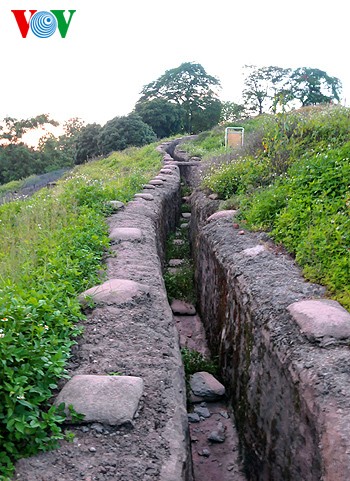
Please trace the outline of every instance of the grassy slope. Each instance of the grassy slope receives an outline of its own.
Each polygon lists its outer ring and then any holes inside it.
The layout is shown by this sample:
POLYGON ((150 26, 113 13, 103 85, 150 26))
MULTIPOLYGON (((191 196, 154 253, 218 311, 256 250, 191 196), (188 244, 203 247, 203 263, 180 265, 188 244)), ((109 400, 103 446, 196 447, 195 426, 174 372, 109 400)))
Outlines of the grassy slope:
POLYGON ((242 220, 252 229, 269 231, 277 243, 281 243, 295 256, 307 279, 325 285, 328 289, 329 295, 350 310, 350 109, 335 106, 307 108, 285 114, 258 117, 241 124, 246 127, 246 145, 241 153, 225 152, 221 146, 223 139, 223 127, 204 134, 186 147, 194 154, 205 154, 204 158, 208 160, 203 185, 220 194, 221 198, 226 200, 226 204, 240 208, 242 220))
POLYGON ((139 149, 129 149, 120 153, 114 153, 108 158, 78 167, 54 189, 40 191, 28 200, 9 203, 0 207, 0 440, 0 480, 7 479, 13 469, 13 463, 17 458, 50 448, 62 435, 59 425, 63 419, 63 413, 49 405, 49 401, 58 379, 64 375, 64 366, 75 337, 79 332, 75 323, 83 318, 77 300, 77 294, 101 281, 97 274, 108 247, 108 230, 104 219, 109 210, 106 201, 117 199, 123 201, 129 201, 143 184, 159 170, 161 155, 155 151, 155 144, 139 149))

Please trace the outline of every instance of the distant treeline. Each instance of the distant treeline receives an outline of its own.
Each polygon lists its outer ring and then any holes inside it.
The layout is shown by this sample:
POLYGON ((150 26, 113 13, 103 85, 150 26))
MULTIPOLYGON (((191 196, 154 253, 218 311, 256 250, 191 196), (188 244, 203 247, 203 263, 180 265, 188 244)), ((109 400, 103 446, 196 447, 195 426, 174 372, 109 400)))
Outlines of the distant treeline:
POLYGON ((69 119, 63 126, 64 133, 58 138, 49 133, 42 137, 34 150, 23 142, 23 135, 31 130, 44 127, 48 124, 56 126, 59 124, 44 114, 26 120, 20 120, 9 117, 0 122, 0 185, 35 174, 40 174, 86 162, 87 160, 132 146, 140 147, 161 138, 169 137, 175 134, 198 133, 209 129, 221 122, 236 122, 256 114, 272 112, 303 106, 340 102, 341 83, 339 79, 330 76, 324 71, 312 68, 284 69, 273 66, 267 67, 245 66, 245 76, 243 94, 244 104, 220 101, 218 95, 220 81, 206 72, 202 65, 188 62, 176 68, 168 70, 156 80, 144 86, 140 93, 140 97, 133 110, 129 115, 111 119, 103 126, 95 123, 86 125, 78 118, 69 119))

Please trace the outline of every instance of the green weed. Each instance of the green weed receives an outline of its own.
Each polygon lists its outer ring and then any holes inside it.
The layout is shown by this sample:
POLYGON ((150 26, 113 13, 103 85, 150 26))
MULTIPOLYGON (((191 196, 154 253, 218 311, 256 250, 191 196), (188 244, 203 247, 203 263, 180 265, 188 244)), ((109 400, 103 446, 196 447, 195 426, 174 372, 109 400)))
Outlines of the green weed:
POLYGON ((185 371, 186 376, 188 377, 196 372, 204 371, 209 373, 217 377, 219 371, 218 364, 216 360, 211 360, 205 357, 197 351, 186 348, 182 348, 181 353, 185 371))
POLYGON ((104 218, 109 211, 106 205, 109 200, 129 201, 140 187, 159 170, 161 156, 155 150, 154 145, 113 154, 109 157, 74 169, 66 179, 58 182, 56 189, 44 189, 25 201, 16 201, 0 207, 0 431, 0 471, 4 480, 13 473, 13 463, 19 458, 52 448, 64 436, 60 427, 65 417, 62 410, 50 404, 53 390, 57 389, 57 381, 65 376, 65 365, 76 337, 83 331, 77 324, 84 319, 77 298, 79 293, 100 282, 100 273, 104 258, 109 247, 108 228, 104 218))

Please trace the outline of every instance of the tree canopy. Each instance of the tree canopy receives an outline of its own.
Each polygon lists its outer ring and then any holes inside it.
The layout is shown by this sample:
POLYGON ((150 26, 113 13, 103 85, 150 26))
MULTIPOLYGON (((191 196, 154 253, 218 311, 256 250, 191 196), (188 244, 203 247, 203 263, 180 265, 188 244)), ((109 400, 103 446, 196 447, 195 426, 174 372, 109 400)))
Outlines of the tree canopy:
POLYGON ((0 140, 3 140, 5 144, 10 143, 16 143, 20 142, 24 134, 31 130, 38 128, 39 126, 43 126, 47 124, 50 124, 54 126, 58 126, 60 124, 58 122, 51 119, 48 114, 40 114, 38 116, 20 120, 12 117, 5 117, 2 122, 2 125, 0 125, 0 140))
POLYGON ((93 124, 89 124, 82 128, 77 138, 76 143, 76 163, 79 164, 84 162, 90 159, 98 156, 101 152, 100 150, 99 139, 101 131, 101 125, 94 123, 93 124))
POLYGON ((156 135, 149 125, 143 122, 141 118, 135 113, 127 115, 129 116, 116 117, 106 123, 102 129, 99 138, 99 147, 102 154, 108 154, 113 151, 118 150, 123 150, 130 146, 142 146, 155 141, 156 139, 156 135))
POLYGON ((135 111, 145 123, 149 125, 160 139, 181 132, 182 130, 183 111, 181 106, 177 104, 161 98, 157 98, 147 101, 139 101, 135 107, 135 111))
POLYGON ((217 94, 214 89, 220 88, 220 83, 218 79, 206 73, 205 69, 200 64, 191 62, 181 63, 179 67, 168 70, 156 80, 144 86, 141 92, 140 102, 158 99, 163 99, 177 104, 181 106, 183 110, 183 125, 186 132, 192 133, 194 123, 196 116, 202 115, 208 105, 212 107, 215 100, 219 102, 217 94))
POLYGON ((282 68, 274 66, 264 67, 259 67, 252 65, 244 66, 244 73, 245 77, 244 82, 243 97, 248 108, 253 112, 260 114, 269 110, 275 113, 279 104, 284 107, 289 104, 294 106, 298 104, 302 106, 321 104, 334 101, 339 102, 342 85, 338 78, 329 76, 327 73, 319 69, 305 67, 301 67, 296 69, 282 68))
POLYGON ((342 86, 340 81, 338 78, 329 76, 326 72, 319 69, 303 67, 293 71, 290 78, 291 78, 293 96, 301 102, 302 106, 314 105, 318 104, 327 103, 335 100, 339 102, 342 86))

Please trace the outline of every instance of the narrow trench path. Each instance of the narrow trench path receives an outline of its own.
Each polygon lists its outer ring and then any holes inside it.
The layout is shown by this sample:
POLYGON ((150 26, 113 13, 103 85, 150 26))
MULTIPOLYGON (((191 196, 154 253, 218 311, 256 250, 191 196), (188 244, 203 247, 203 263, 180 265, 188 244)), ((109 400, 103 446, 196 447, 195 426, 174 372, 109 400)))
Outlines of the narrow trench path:
MULTIPOLYGON (((239 453, 239 441, 232 413, 224 396, 211 400, 194 396, 191 387, 193 378, 187 379, 188 391, 188 416, 190 433, 194 481, 246 481, 239 453)), ((174 236, 169 239, 167 253, 167 264, 165 274, 165 278, 174 318, 179 334, 180 346, 183 352, 185 366, 192 362, 193 366, 198 365, 201 371, 206 371, 206 367, 214 369, 216 364, 210 359, 210 352, 207 343, 204 327, 195 307, 196 302, 194 297, 193 272, 191 263, 188 230, 191 217, 188 204, 184 203, 182 207, 181 222, 174 236)))

